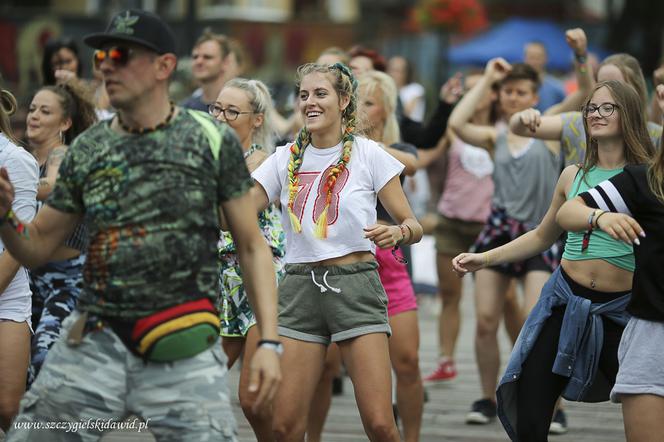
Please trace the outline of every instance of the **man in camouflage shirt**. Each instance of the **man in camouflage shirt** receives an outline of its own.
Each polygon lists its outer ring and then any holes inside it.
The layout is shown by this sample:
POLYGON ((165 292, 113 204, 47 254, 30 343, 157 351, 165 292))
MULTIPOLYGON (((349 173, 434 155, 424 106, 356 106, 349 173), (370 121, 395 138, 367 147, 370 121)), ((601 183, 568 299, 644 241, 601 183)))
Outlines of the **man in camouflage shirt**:
POLYGON ((186 302, 208 298, 216 304, 218 289, 217 245, 220 213, 222 209, 238 247, 242 269, 264 344, 254 354, 249 390, 256 393, 255 407, 270 406, 280 379, 276 322, 276 285, 270 252, 258 228, 256 212, 248 191, 254 185, 246 168, 237 136, 203 113, 176 108, 168 99, 168 80, 176 65, 174 34, 159 17, 138 9, 118 13, 104 33, 89 35, 84 41, 97 50, 94 58, 103 76, 110 101, 117 111, 115 119, 98 123, 75 140, 62 164, 56 187, 36 219, 22 228, 9 211, 14 193, 5 171, 0 171, 0 235, 13 256, 30 267, 44 262, 82 218, 86 222, 90 236, 84 273, 85 286, 77 310, 65 322, 61 339, 55 344, 31 390, 25 396, 7 441, 96 440, 104 428, 98 422, 123 419, 129 414, 139 415, 158 440, 235 440, 235 426, 225 383, 226 359, 218 342, 194 356, 169 362, 149 362, 129 351, 118 333, 105 324, 134 324, 136 320, 186 302), (53 421, 81 422, 77 432, 45 428, 53 421))

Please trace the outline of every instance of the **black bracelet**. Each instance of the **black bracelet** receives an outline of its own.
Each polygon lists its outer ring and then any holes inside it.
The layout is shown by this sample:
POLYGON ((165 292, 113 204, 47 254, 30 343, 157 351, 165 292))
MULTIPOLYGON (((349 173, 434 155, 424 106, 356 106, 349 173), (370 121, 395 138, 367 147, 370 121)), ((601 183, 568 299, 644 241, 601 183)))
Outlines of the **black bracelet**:
POLYGON ((580 64, 585 64, 587 60, 587 53, 583 54, 579 54, 575 53, 574 56, 576 61, 580 64))
POLYGON ((259 339, 257 346, 261 346, 262 344, 281 345, 281 342, 277 340, 261 339, 260 341, 259 339))
POLYGON ((595 227, 599 229, 600 228, 598 224, 599 218, 606 213, 607 213, 607 211, 603 211, 594 219, 595 227))
POLYGON ((413 232, 411 228, 408 224, 404 224, 407 228, 409 232, 409 236, 408 241, 410 242, 412 240, 413 236, 413 232))
POLYGON ((274 350, 279 356, 283 354, 283 346, 281 342, 276 340, 275 340, 262 339, 258 341, 257 348, 264 347, 274 350))

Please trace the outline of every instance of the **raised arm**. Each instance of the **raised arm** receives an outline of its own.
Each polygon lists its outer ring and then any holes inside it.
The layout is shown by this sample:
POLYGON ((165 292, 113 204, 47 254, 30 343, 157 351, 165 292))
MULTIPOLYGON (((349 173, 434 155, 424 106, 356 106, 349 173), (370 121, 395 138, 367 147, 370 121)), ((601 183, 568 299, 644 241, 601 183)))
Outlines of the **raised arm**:
POLYGON ((509 123, 510 129, 515 134, 526 137, 531 137, 545 140, 558 141, 561 139, 563 124, 562 119, 559 115, 547 116, 542 116, 539 110, 531 108, 520 112, 515 113, 510 119, 509 123))
MULTIPOLYGON (((243 279, 252 309, 256 316, 257 324, 261 339, 274 341, 278 340, 277 323, 277 298, 276 279, 271 252, 259 229, 252 196, 248 192, 241 196, 222 203, 222 209, 237 248, 243 279)), ((253 409, 257 410, 272 403, 281 378, 278 356, 274 350, 266 347, 259 347, 252 359, 249 390, 259 392, 253 409)))
POLYGON ((474 272, 482 268, 494 265, 521 261, 541 253, 551 247, 564 231, 556 222, 556 214, 565 201, 567 192, 579 168, 573 165, 566 168, 561 175, 557 184, 550 206, 541 223, 534 229, 500 247, 481 253, 462 253, 452 260, 454 270, 461 276, 469 272, 474 272))
POLYGON ((496 58, 489 61, 486 68, 483 76, 473 88, 469 91, 464 96, 454 109, 448 121, 448 127, 460 138, 466 143, 491 150, 493 149, 496 137, 496 129, 492 126, 481 126, 470 123, 470 120, 474 114, 479 103, 486 94, 490 93, 491 85, 495 82, 501 81, 507 74, 512 67, 503 58, 496 58))
POLYGON ((437 106, 425 126, 404 116, 400 126, 403 140, 414 145, 419 149, 424 150, 434 149, 439 140, 445 133, 447 129, 448 120, 454 106, 462 92, 461 73, 456 73, 441 87, 437 106))
POLYGON ((448 149, 451 144, 451 139, 454 135, 449 132, 444 136, 440 139, 435 149, 429 150, 418 150, 417 167, 418 169, 423 168, 427 168, 435 161, 447 152, 448 149))
POLYGON ((574 70, 578 85, 578 90, 568 96, 561 102, 551 107, 545 111, 545 115, 555 115, 565 112, 578 111, 590 94, 595 83, 592 67, 588 61, 587 40, 585 32, 580 28, 575 28, 566 31, 566 39, 567 43, 574 53, 574 70))

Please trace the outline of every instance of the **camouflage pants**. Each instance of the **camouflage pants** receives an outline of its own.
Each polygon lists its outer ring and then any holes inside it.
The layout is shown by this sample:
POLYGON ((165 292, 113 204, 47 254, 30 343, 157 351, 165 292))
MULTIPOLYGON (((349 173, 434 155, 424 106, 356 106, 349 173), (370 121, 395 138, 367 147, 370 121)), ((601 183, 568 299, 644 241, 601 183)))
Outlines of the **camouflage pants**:
POLYGON ((12 425, 6 442, 25 441, 97 441, 105 429, 90 424, 96 422, 121 421, 129 415, 139 416, 158 441, 236 441, 235 424, 226 383, 226 358, 218 342, 209 349, 191 358, 169 363, 145 362, 132 354, 108 327, 88 333, 77 346, 68 346, 66 336, 80 314, 76 310, 63 323, 62 336, 50 350, 39 376, 21 401, 19 414, 12 425), (63 422, 79 426, 75 431, 27 428, 35 425, 55 427, 55 423, 63 422))
POLYGON ((30 272, 30 283, 32 294, 32 322, 35 332, 32 338, 31 361, 28 376, 28 387, 32 384, 40 369, 48 351, 59 336, 63 320, 75 309, 82 286, 83 281, 82 272, 85 261, 85 254, 72 259, 49 263, 30 272))

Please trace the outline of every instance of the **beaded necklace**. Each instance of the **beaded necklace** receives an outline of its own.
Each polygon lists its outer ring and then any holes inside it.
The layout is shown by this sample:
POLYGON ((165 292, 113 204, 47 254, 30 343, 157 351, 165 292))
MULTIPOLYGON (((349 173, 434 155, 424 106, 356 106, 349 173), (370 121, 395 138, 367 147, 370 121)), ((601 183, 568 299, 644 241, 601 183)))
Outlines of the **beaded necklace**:
POLYGON ((250 148, 245 152, 243 154, 243 158, 245 159, 247 158, 256 151, 258 150, 262 150, 262 146, 254 143, 255 144, 251 144, 250 148))
POLYGON ((171 100, 170 105, 170 110, 168 115, 165 120, 155 126, 151 127, 134 128, 129 126, 124 123, 120 114, 117 114, 118 122, 122 129, 127 132, 136 135, 141 135, 159 130, 169 124, 174 114, 175 108, 175 104, 171 100))

